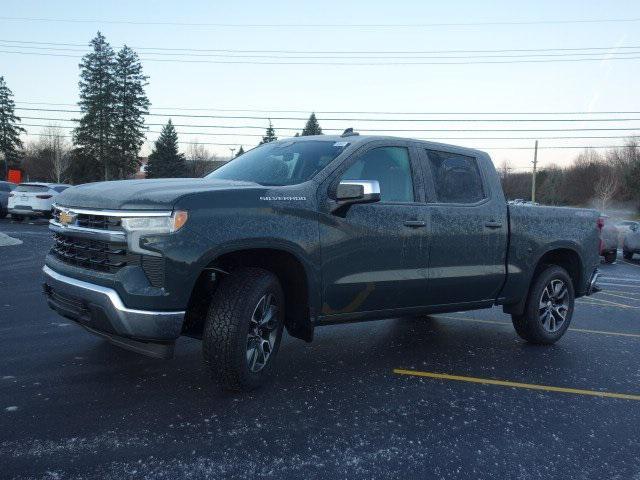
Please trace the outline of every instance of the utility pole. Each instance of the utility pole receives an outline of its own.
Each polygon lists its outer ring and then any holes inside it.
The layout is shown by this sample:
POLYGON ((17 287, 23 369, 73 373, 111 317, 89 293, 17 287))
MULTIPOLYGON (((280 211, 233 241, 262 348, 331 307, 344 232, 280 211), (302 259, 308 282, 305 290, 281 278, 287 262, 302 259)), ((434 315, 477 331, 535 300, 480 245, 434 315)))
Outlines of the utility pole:
POLYGON ((536 188, 536 179, 537 163, 538 141, 537 139, 535 142, 534 151, 533 167, 532 176, 531 202, 535 202, 536 188))
POLYGON ((229 149, 231 152, 231 159, 235 158, 234 157, 234 153, 236 149, 237 148, 230 147, 229 149))

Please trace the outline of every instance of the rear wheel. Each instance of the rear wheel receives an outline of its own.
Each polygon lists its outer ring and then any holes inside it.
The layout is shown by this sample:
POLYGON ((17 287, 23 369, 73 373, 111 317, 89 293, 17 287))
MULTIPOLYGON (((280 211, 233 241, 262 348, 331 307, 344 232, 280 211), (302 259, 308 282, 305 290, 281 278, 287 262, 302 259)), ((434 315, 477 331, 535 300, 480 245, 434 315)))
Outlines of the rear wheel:
POLYGON ((523 315, 512 315, 512 321, 518 335, 530 343, 541 344, 552 344, 561 338, 568 328, 571 320, 574 308, 575 293, 571 278, 565 270, 558 266, 549 266, 540 273, 531 286, 523 315))
POLYGON ((25 217, 21 215, 19 215, 11 214, 11 218, 16 221, 21 222, 23 221, 25 217))
POLYGON ((627 260, 631 260, 633 257, 633 252, 628 252, 630 251, 623 250, 623 258, 627 260))
POLYGON ((213 376, 226 388, 232 390, 251 390, 264 384, 273 373, 274 363, 282 336, 284 312, 284 297, 280 283, 274 273, 258 268, 241 268, 223 278, 215 293, 208 312, 203 334, 203 353, 205 361, 213 376))
POLYGON ((615 250, 613 251, 611 251, 604 254, 604 257, 605 263, 610 263, 608 264, 615 262, 617 258, 617 251, 615 250))

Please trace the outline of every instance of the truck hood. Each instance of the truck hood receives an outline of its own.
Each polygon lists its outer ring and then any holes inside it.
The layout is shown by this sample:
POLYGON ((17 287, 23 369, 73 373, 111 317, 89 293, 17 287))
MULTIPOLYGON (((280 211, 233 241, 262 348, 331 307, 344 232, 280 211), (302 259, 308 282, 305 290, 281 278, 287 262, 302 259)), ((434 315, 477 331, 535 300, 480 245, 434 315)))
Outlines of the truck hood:
POLYGON ((113 210, 150 210, 171 209, 178 199, 184 196, 199 192, 255 188, 260 186, 254 183, 228 180, 189 178, 173 178, 168 179, 128 180, 102 182, 86 184, 68 188, 56 198, 56 204, 68 207, 113 210))

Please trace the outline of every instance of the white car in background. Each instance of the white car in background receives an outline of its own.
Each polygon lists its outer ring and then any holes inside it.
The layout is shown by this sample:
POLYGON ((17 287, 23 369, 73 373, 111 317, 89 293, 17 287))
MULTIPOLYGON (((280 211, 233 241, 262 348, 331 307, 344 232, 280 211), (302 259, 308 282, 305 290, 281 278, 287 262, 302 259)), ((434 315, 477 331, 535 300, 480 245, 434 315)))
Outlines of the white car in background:
POLYGON ((8 211, 13 219, 20 221, 26 217, 39 216, 49 217, 56 197, 63 191, 72 185, 32 182, 19 184, 10 194, 8 200, 8 211))

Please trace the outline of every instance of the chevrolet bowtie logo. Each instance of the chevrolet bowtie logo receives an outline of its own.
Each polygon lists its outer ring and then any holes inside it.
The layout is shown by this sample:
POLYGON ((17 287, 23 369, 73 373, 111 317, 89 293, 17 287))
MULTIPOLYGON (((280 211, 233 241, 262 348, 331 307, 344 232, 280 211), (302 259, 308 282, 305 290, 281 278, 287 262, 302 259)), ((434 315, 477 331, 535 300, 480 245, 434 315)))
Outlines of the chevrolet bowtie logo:
POLYGON ((70 225, 74 223, 77 217, 77 215, 76 214, 65 211, 60 211, 58 219, 60 224, 65 226, 70 225))

